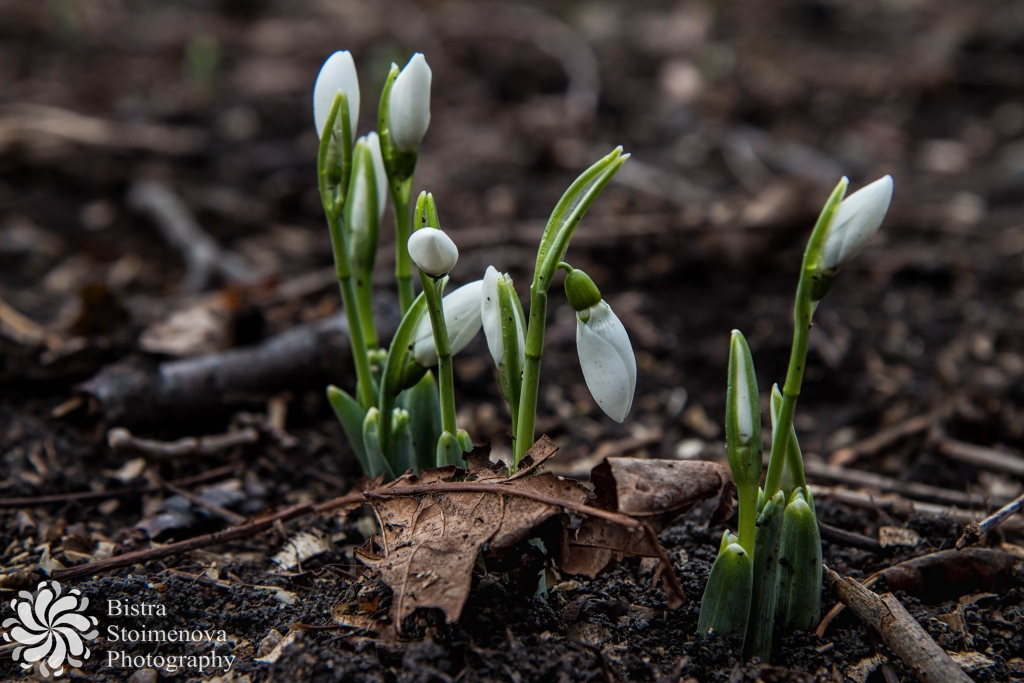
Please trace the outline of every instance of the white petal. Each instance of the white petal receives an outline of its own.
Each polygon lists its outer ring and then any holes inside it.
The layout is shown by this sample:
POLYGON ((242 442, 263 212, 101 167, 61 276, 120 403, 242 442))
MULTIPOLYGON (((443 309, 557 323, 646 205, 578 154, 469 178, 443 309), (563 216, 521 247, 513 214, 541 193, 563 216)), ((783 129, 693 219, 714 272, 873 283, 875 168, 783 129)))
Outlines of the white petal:
POLYGON ((378 220, 382 217, 385 210, 388 196, 388 182, 381 151, 379 137, 376 132, 371 131, 365 136, 373 161, 378 198, 378 209, 379 215, 378 220))
POLYGON ((430 122, 430 92, 432 73, 422 53, 416 53, 395 79, 391 92, 388 110, 388 124, 392 141, 398 149, 408 152, 415 151, 419 146, 430 122))
POLYGON ((480 305, 482 324, 488 347, 496 366, 501 366, 505 361, 505 353, 503 341, 499 307, 497 283, 500 275, 493 266, 488 266, 482 281, 482 290, 480 300, 480 305))
POLYGON ((837 210, 822 250, 820 261, 823 268, 828 269, 842 267, 859 254, 878 230, 889 208, 893 191, 893 181, 890 175, 886 175, 845 198, 837 210))
POLYGON ((603 301, 589 310, 590 316, 586 324, 577 317, 577 344, 581 365, 587 385, 596 401, 605 413, 618 422, 622 422, 629 413, 635 389, 636 375, 635 358, 626 331, 607 303, 603 301))
POLYGON ((353 58, 348 51, 338 51, 331 55, 325 62, 319 73, 314 89, 313 100, 314 118, 318 136, 322 136, 325 125, 337 92, 344 92, 348 100, 350 121, 354 140, 358 122, 360 99, 358 78, 353 58))
POLYGON ((749 444, 753 434, 753 420, 751 408, 751 402, 748 369, 743 354, 736 352, 735 398, 737 413, 737 425, 742 445, 749 444))
MULTIPOLYGON (((443 298, 443 305, 445 321, 453 356, 464 348, 481 329, 480 299, 483 283, 482 279, 462 286, 443 298)), ((415 333, 413 345, 413 358, 424 367, 433 367, 438 361, 429 314, 424 314, 415 333)))
POLYGON ((408 241, 407 246, 409 254, 414 263, 424 272, 433 277, 439 277, 446 274, 452 270, 458 261, 458 249, 452 240, 442 231, 432 227, 424 227, 413 232, 408 241))

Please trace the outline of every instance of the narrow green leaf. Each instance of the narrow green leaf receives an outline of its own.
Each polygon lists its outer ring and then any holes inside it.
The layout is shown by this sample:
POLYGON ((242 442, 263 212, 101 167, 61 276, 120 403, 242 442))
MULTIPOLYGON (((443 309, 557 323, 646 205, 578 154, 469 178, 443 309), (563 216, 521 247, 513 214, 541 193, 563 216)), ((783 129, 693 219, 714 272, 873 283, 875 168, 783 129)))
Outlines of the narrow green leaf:
POLYGON ((822 557, 820 535, 815 515, 811 507, 805 499, 803 489, 797 489, 793 494, 785 511, 781 537, 779 563, 780 569, 777 613, 780 625, 787 630, 806 630, 814 627, 820 616, 820 605, 822 581, 822 557))
POLYGON ((750 554, 737 543, 731 543, 722 550, 714 562, 702 599, 697 632, 705 638, 712 634, 727 635, 736 634, 741 635, 746 632, 750 609, 753 569, 753 562, 750 554))
POLYGON ((744 657, 748 659, 756 657, 767 664, 770 659, 778 586, 778 552, 780 536, 783 524, 785 497, 780 490, 765 504, 757 521, 754 560, 754 576, 750 612, 750 618, 744 644, 744 657))
POLYGON ((401 394, 398 399, 398 405, 409 411, 409 430, 415 454, 414 470, 418 472, 435 466, 437 444, 441 434, 440 401, 436 383, 432 372, 427 371, 415 385, 401 394))
POLYGON ((404 408, 394 408, 392 422, 394 431, 393 436, 392 457, 393 469, 396 474, 402 474, 409 470, 416 471, 416 463, 415 452, 410 431, 410 414, 404 408))
POLYGON ((327 397, 343 429, 364 473, 369 476, 370 470, 363 439, 363 424, 366 412, 361 408, 356 400, 345 391, 331 384, 327 389, 327 397))
MULTIPOLYGON (((411 346, 415 332, 426 309, 427 304, 425 296, 421 293, 403 317, 392 339, 386 358, 381 376, 378 397, 378 404, 383 414, 390 415, 400 392, 408 386, 407 372, 411 355, 411 346)), ((385 454, 390 454, 392 432, 391 419, 381 420, 379 436, 382 450, 385 454)))
POLYGON ((378 437, 379 421, 379 411, 375 406, 367 411, 363 426, 363 440, 366 450, 368 465, 368 476, 375 478, 382 474, 386 474, 386 479, 394 479, 394 469, 383 454, 378 437))

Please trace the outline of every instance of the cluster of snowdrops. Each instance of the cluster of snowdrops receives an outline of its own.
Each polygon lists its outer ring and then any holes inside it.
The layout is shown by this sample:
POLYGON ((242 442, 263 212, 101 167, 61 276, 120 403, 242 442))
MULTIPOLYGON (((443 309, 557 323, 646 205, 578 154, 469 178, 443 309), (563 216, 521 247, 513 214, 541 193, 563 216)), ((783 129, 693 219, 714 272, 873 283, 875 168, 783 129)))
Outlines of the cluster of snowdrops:
MULTIPOLYGON (((423 191, 412 201, 413 178, 420 144, 429 127, 431 71, 422 53, 414 55, 403 69, 392 64, 378 106, 377 131, 356 138, 360 100, 358 75, 350 52, 334 53, 322 67, 314 89, 314 119, 320 138, 318 177, 351 344, 356 375, 354 394, 331 385, 327 396, 367 476, 392 478, 406 471, 463 463, 462 457, 474 444, 456 422, 452 359, 482 328, 512 421, 512 473, 533 442, 549 290, 559 269, 566 272, 562 287, 577 316, 577 347, 586 385, 602 410, 619 423, 630 412, 636 383, 636 363, 627 332, 589 276, 565 261, 568 245, 587 210, 629 156, 617 148, 583 172, 565 192, 551 214, 538 247, 527 314, 510 276, 490 266, 481 278, 444 295, 448 277, 458 261, 458 247, 441 229, 434 197, 423 191), (387 348, 383 348, 377 332, 371 284, 381 219, 390 196, 395 223, 395 273, 402 319, 387 348), (415 294, 414 275, 419 279, 420 293, 415 294)), ((781 391, 776 384, 771 392, 771 448, 767 473, 762 485, 762 442, 759 391, 751 353, 740 331, 732 331, 725 421, 729 462, 738 491, 738 533, 725 532, 703 596, 699 625, 702 634, 738 634, 744 637, 744 655, 768 661, 774 625, 803 630, 816 622, 820 611, 821 547, 812 494, 807 486, 793 419, 802 381, 813 314, 841 269, 861 251, 881 225, 892 197, 892 179, 888 175, 846 197, 848 179, 842 178, 827 201, 809 238, 797 286, 791 359, 781 391)))

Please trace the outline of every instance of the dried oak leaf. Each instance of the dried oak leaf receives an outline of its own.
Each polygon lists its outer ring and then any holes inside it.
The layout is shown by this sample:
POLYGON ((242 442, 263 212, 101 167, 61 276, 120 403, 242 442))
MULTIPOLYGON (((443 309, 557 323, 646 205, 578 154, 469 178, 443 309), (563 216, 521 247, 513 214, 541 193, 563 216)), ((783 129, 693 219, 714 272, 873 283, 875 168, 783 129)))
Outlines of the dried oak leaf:
MULTIPOLYGON (((590 505, 628 515, 658 529, 702 500, 719 497, 711 523, 715 524, 731 514, 735 490, 728 469, 717 462, 652 460, 619 457, 613 457, 606 460, 592 470, 591 480, 595 487, 595 496, 590 505)), ((645 528, 632 529, 595 517, 585 517, 576 529, 565 528, 558 565, 565 573, 586 575, 592 579, 608 565, 626 556, 659 557, 660 548, 645 528)))
POLYGON ((504 488, 531 491, 553 500, 582 505, 590 492, 576 482, 545 473, 510 480, 503 466, 484 465, 486 458, 468 458, 471 468, 466 481, 451 481, 461 473, 453 467, 424 471, 420 476, 406 475, 373 491, 368 497, 383 530, 358 551, 361 561, 378 572, 394 592, 391 615, 395 625, 419 608, 432 607, 441 609, 450 624, 459 618, 470 591, 472 571, 478 554, 485 544, 496 550, 510 547, 529 537, 534 529, 562 511, 560 505, 501 491, 488 492, 457 490, 460 485, 496 484, 504 488))

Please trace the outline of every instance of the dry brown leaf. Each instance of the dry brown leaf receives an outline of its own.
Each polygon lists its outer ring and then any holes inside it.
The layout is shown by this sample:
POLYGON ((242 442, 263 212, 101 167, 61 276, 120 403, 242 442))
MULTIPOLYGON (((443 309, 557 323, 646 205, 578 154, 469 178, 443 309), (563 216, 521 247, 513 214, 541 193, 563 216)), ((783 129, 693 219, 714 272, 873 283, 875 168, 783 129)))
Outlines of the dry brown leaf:
POLYGON ((390 616, 397 627, 418 608, 439 608, 450 624, 458 619, 469 595, 474 564, 482 548, 497 553, 531 537, 546 522, 559 515, 568 530, 570 518, 563 510, 583 516, 583 526, 576 531, 565 531, 560 564, 565 571, 595 574, 612 560, 625 554, 660 557, 670 605, 681 605, 682 593, 650 522, 659 525, 703 499, 719 495, 729 506, 731 481, 722 465, 699 462, 640 461, 613 457, 596 469, 593 477, 599 482, 599 497, 589 505, 590 491, 577 482, 534 470, 558 448, 544 436, 533 447, 521 473, 509 477, 504 465, 491 463, 487 446, 467 455, 468 472, 449 467, 406 474, 366 493, 383 530, 357 552, 362 562, 379 573, 394 592, 390 616), (628 509, 636 518, 621 513, 628 509))
MULTIPOLYGON (((719 501, 712 519, 712 523, 731 514, 734 488, 727 468, 715 462, 654 460, 627 458, 609 458, 592 472, 591 479, 595 486, 595 499, 591 504, 604 509, 612 510, 646 521, 659 528, 700 501, 717 496, 719 501)), ((643 529, 629 529, 598 518, 584 518, 577 530, 566 529, 558 565, 564 572, 594 577, 607 566, 627 555, 657 558, 660 548, 643 529)))

